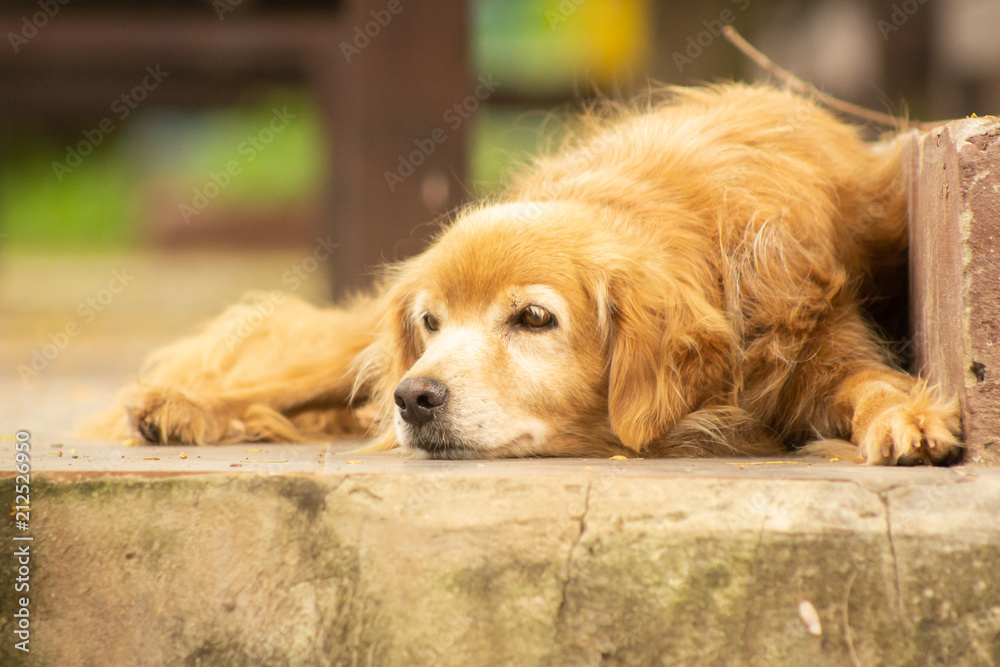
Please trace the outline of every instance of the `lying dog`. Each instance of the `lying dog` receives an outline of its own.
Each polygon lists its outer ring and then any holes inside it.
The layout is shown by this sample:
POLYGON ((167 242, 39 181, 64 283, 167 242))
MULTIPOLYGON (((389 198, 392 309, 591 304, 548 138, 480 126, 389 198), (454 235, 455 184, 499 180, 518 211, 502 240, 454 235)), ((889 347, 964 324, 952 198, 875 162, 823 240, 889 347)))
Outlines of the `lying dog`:
POLYGON ((423 254, 388 268, 374 292, 335 309, 318 309, 282 294, 260 295, 230 309, 201 333, 153 354, 139 382, 125 392, 122 408, 99 421, 97 435, 119 435, 131 423, 149 442, 210 444, 251 440, 308 440, 375 429, 375 448, 422 450, 437 458, 628 454, 651 456, 723 454, 774 455, 822 438, 851 441, 858 460, 874 464, 951 462, 960 457, 958 406, 940 398, 922 382, 896 369, 862 306, 903 288, 906 278, 907 225, 899 142, 871 145, 809 100, 771 88, 735 84, 673 91, 673 102, 596 120, 552 156, 539 158, 498 200, 465 208, 423 254), (268 299, 274 314, 259 316, 260 299, 268 299))

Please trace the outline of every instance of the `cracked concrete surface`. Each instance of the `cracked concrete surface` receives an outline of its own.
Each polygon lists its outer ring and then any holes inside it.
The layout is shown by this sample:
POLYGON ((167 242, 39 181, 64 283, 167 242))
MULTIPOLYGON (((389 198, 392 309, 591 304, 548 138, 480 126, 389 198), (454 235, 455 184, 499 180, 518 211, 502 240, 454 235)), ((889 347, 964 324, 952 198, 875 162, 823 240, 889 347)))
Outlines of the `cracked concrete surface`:
POLYGON ((899 568, 892 531, 891 509, 886 495, 888 491, 882 491, 877 494, 884 508, 885 514, 886 534, 892 559, 894 581, 896 593, 895 604, 895 609, 900 619, 903 618, 901 603, 902 599, 899 568))
POLYGON ((564 579, 561 598, 556 616, 556 625, 561 620, 565 609, 569 586, 572 579, 572 568, 574 555, 583 537, 586 530, 586 519, 589 506, 592 483, 588 481, 584 498, 584 504, 583 511, 579 517, 579 531, 569 548, 566 561, 564 579))
MULTIPOLYGON (((181 460, 176 448, 143 448, 65 443, 79 458, 46 456, 32 482, 34 664, 264 664, 449 665, 850 664, 852 649, 861 665, 995 664, 1000 650, 1000 469, 875 469, 844 464, 721 460, 538 460, 438 462, 400 458, 394 454, 347 454, 344 445, 313 445, 248 453, 245 446, 197 449, 181 460), (813 636, 797 611, 805 600, 816 609, 823 632, 813 636)), ((9 633, 10 597, 4 595, 0 632, 9 633)), ((0 563, 0 586, 10 590, 12 569, 0 563)), ((10 644, 0 646, 0 662, 11 660, 10 644)), ((12 478, 4 478, 1 493, 12 494, 12 478)))

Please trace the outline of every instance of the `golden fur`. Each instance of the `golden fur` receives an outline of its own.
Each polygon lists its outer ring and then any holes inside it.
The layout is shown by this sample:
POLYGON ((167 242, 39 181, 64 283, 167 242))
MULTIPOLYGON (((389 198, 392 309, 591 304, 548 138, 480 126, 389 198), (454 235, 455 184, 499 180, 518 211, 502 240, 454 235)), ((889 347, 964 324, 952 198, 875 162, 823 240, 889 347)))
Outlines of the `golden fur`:
POLYGON ((865 144, 856 132, 807 99, 768 87, 734 84, 673 91, 673 102, 586 120, 582 130, 555 154, 537 159, 499 200, 465 208, 423 254, 390 267, 372 293, 334 309, 318 309, 286 295, 257 295, 227 311, 204 331, 154 354, 137 383, 125 391, 122 408, 101 418, 90 434, 115 436, 134 426, 148 441, 208 444, 249 440, 308 440, 374 429, 377 448, 423 449, 438 457, 636 454, 650 456, 745 454, 774 455, 810 441, 840 439, 854 443, 858 460, 874 463, 954 461, 960 454, 957 404, 940 400, 926 385, 895 368, 861 306, 904 287, 907 241, 905 198, 899 143, 865 144), (437 409, 407 383, 431 421, 410 424, 393 401, 401 380, 419 379, 447 389, 445 403, 437 409), (273 315, 248 322, 263 300, 276 306, 273 315))

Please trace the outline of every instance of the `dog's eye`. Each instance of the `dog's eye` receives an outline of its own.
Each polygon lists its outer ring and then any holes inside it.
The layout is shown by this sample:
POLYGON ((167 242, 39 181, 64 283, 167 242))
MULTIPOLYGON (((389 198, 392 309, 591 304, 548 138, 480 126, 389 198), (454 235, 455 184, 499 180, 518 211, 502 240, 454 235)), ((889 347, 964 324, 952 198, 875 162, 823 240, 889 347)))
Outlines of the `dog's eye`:
POLYGON ((428 313, 423 316, 423 323, 426 330, 430 332, 434 332, 438 331, 439 327, 439 323, 436 317, 428 313))
POLYGON ((555 320, 553 315, 548 311, 541 307, 532 305, 524 309, 518 317, 518 323, 524 327, 536 329, 551 328, 555 326, 555 320))

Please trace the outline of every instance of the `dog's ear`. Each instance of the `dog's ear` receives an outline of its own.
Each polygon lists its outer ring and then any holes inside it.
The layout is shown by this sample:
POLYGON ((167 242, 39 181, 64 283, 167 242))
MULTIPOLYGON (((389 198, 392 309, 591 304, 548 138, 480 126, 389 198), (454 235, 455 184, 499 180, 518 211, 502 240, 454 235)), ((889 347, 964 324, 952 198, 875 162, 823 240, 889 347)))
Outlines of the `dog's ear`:
POLYGON ((356 378, 353 397, 367 396, 377 406, 378 414, 376 421, 381 424, 385 436, 392 431, 392 414, 395 408, 393 397, 394 390, 404 375, 416 362, 420 355, 418 339, 411 320, 411 292, 402 284, 398 282, 386 289, 371 302, 379 314, 375 340, 357 356, 355 363, 356 378))
POLYGON ((734 336, 724 313, 710 302, 699 286, 663 276, 629 275, 608 281, 606 306, 609 314, 600 318, 608 326, 609 374, 608 407, 612 430, 626 447, 638 451, 665 434, 681 418, 701 405, 709 398, 723 391, 733 363, 734 336))
POLYGON ((418 340, 411 314, 412 302, 412 294, 402 284, 387 294, 388 301, 382 326, 390 355, 388 373, 397 382, 417 361, 421 353, 418 347, 418 340))

